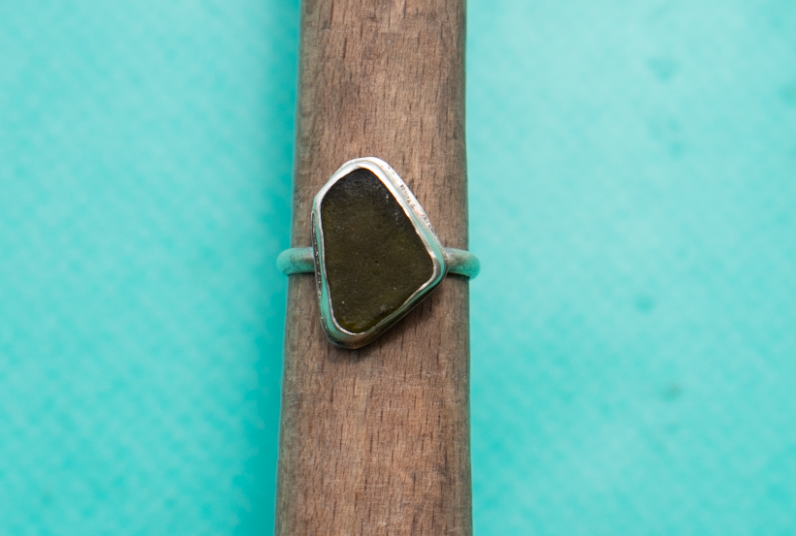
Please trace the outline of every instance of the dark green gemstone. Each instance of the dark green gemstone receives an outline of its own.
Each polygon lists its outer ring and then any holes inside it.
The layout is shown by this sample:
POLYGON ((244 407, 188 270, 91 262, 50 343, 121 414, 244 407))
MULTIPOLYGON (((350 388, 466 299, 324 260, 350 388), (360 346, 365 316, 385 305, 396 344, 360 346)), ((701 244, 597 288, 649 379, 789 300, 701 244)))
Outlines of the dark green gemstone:
POLYGON ((326 193, 321 203, 321 222, 323 234, 324 258, 327 279, 334 317, 341 327, 352 333, 365 332, 401 307, 409 297, 432 278, 434 269, 431 257, 409 218, 391 193, 373 173, 366 169, 357 169, 336 182, 326 193))

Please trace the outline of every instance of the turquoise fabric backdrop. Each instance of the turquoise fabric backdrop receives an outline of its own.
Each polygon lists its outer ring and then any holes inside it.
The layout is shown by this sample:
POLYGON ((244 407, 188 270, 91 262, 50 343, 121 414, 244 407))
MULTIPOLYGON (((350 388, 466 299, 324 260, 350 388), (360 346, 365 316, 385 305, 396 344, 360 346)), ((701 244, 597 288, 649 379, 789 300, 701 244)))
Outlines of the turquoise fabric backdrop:
MULTIPOLYGON (((478 536, 793 535, 796 529, 796 3, 791 0, 570 0, 473 0, 469 6, 468 69, 468 133, 472 248, 485 260, 482 274, 472 285, 472 439, 475 529, 478 536)), ((0 1, 0 535, 254 535, 272 532, 285 279, 274 271, 274 256, 288 244, 298 28, 297 0, 0 1)))

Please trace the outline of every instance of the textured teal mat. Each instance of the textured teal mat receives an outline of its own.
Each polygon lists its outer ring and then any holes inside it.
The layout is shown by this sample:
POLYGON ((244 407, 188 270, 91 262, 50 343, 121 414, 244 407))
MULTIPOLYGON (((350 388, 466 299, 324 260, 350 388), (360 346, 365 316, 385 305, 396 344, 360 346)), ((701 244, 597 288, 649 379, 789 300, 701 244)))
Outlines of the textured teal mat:
POLYGON ((0 9, 0 400, 0 535, 181 535, 270 534, 272 527, 285 281, 274 269, 274 256, 288 243, 298 3, 247 1, 227 2, 2 2, 0 9))
POLYGON ((472 248, 488 260, 473 287, 473 444, 476 527, 478 535, 796 535, 796 108, 796 2, 717 0, 654 2, 512 2, 470 3, 468 137, 470 152, 472 248))
MULTIPOLYGON (((468 127, 472 247, 486 262, 472 289, 474 514, 477 535, 692 535, 696 536, 793 535, 796 531, 796 4, 790 0, 756 2, 733 0, 568 2, 497 0, 469 4, 468 127)), ((288 244, 298 1, 52 2, 0 2, 0 535, 269 535, 272 525, 285 280, 274 271, 274 256, 288 244)))

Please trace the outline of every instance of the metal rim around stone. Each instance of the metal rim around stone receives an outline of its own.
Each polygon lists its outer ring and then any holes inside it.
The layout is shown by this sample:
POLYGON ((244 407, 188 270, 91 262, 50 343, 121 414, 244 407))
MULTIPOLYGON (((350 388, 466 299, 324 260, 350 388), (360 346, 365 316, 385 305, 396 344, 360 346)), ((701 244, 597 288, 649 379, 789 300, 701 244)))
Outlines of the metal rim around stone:
POLYGON ((366 157, 348 161, 335 172, 314 198, 312 212, 312 236, 317 290, 321 320, 329 340, 334 344, 348 348, 358 348, 369 344, 402 318, 425 298, 444 278, 448 270, 448 266, 444 249, 422 207, 410 190, 397 173, 386 162, 374 157, 366 157), (321 205, 325 195, 336 182, 358 169, 365 169, 373 173, 394 197, 408 218, 422 242, 432 262, 432 277, 420 287, 394 312, 366 331, 359 333, 350 332, 341 327, 335 318, 324 261, 324 242, 321 205))

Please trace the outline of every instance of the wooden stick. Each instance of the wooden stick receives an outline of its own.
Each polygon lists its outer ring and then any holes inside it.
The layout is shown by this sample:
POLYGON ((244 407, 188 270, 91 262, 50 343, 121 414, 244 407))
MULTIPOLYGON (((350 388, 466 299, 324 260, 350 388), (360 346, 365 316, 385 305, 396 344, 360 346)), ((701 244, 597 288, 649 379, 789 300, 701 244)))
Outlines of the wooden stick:
MULTIPOLYGON (((278 477, 276 534, 280 536, 365 535, 471 535, 471 490, 469 442, 469 389, 468 282, 450 275, 426 301, 375 343, 359 350, 343 350, 328 343, 319 322, 314 278, 310 275, 292 275, 289 284, 278 477)), ((355 157, 374 156, 387 160, 405 180, 427 212, 445 246, 467 248, 466 175, 464 125, 464 0, 303 0, 302 5, 299 105, 294 203, 293 247, 310 245, 310 205, 316 192, 342 163, 355 157)))

